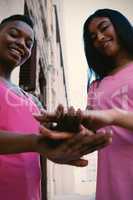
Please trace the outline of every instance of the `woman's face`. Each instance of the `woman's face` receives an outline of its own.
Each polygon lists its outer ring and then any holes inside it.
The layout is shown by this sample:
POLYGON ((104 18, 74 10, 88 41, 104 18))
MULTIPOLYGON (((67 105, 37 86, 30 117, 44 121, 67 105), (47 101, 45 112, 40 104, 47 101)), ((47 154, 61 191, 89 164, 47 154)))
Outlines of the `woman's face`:
POLYGON ((116 57, 120 50, 120 47, 116 33, 116 32, 112 23, 109 18, 105 17, 95 17, 90 23, 88 29, 89 27, 89 32, 94 46, 100 53, 106 56, 112 57, 116 57))
POLYGON ((29 58, 31 54, 31 50, 33 46, 34 38, 34 34, 32 29, 29 25, 22 21, 12 21, 14 22, 9 22, 2 27, 0 31, 0 62, 9 65, 13 68, 16 66, 21 65, 29 58))

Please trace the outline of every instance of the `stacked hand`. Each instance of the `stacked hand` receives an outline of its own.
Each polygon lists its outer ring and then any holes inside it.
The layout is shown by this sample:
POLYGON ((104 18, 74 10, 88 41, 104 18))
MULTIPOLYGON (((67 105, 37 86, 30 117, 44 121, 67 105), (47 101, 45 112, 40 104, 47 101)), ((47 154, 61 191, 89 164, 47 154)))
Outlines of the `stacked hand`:
POLYGON ((39 116, 35 116, 35 118, 41 122, 41 123, 46 125, 47 126, 50 124, 49 128, 53 129, 51 130, 66 131, 75 132, 75 133, 79 131, 80 124, 81 124, 88 129, 93 130, 91 131, 96 131, 96 130, 106 126, 111 125, 113 124, 114 114, 115 116, 115 111, 114 109, 106 110, 93 110, 81 111, 79 108, 76 112, 75 109, 72 107, 70 107, 67 112, 65 110, 64 112, 64 107, 61 105, 59 105, 56 110, 55 112, 51 113, 46 112, 39 116))
POLYGON ((81 125, 80 130, 77 134, 75 134, 68 132, 60 132, 54 131, 54 132, 47 129, 48 128, 41 127, 40 132, 42 136, 39 137, 37 148, 39 153, 44 154, 49 159, 57 163, 64 164, 70 164, 76 166, 81 166, 79 167, 85 166, 88 164, 87 160, 81 159, 82 156, 90 153, 96 150, 98 150, 104 147, 110 143, 111 141, 111 136, 110 134, 106 134, 106 135, 102 133, 97 135, 92 132, 82 126, 81 125), (62 141, 60 144, 53 147, 52 145, 48 143, 49 140, 54 142, 57 141, 62 141))
POLYGON ((80 129, 81 120, 81 116, 80 113, 76 112, 73 107, 70 107, 67 112, 64 111, 64 107, 61 105, 59 105, 54 113, 43 112, 42 115, 35 115, 35 118, 42 124, 46 127, 51 129, 52 130, 64 131, 73 132, 77 133, 80 129))
POLYGON ((46 112, 39 116, 35 116, 36 119, 43 124, 50 124, 49 129, 48 129, 43 126, 41 127, 40 132, 42 135, 39 140, 38 143, 38 151, 44 153, 47 157, 49 159, 57 163, 63 164, 67 164, 77 166, 81 166, 79 167, 85 166, 88 164, 87 160, 81 159, 82 156, 90 153, 96 150, 98 150, 106 146, 111 143, 112 139, 112 135, 109 133, 104 134, 104 133, 95 134, 90 130, 89 130, 82 125, 83 120, 84 122, 84 117, 83 113, 79 110, 75 111, 73 107, 69 108, 67 112, 65 112, 63 106, 60 105, 54 113, 46 113, 46 112))

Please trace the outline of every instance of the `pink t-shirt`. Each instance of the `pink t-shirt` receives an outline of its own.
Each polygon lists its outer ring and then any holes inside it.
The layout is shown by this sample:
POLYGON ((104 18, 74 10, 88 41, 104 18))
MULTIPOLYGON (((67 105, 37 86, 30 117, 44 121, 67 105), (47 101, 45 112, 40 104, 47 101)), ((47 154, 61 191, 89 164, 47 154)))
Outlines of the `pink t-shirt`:
MULTIPOLYGON (((40 200, 40 168, 39 155, 36 153, 20 153, 22 154, 0 155, 0 200, 40 200)), ((39 134, 39 124, 32 116, 32 112, 39 112, 39 110, 29 96, 29 98, 25 97, 26 96, 21 97, 16 94, 11 90, 10 91, 5 82, 0 80, 0 130, 8 131, 12 134, 13 133, 27 134, 32 133, 39 134)))
MULTIPOLYGON (((115 126, 110 126, 101 130, 111 131, 110 130, 114 133, 113 140, 112 144, 105 148, 99 151, 98 156, 98 164, 97 183, 96 200, 133 200, 133 132, 126 129, 115 126)), ((89 90, 88 95, 88 107, 101 110, 116 107, 121 108, 127 110, 133 111, 133 64, 130 64, 114 75, 105 77, 104 79, 99 82, 97 81, 93 82, 89 90)))

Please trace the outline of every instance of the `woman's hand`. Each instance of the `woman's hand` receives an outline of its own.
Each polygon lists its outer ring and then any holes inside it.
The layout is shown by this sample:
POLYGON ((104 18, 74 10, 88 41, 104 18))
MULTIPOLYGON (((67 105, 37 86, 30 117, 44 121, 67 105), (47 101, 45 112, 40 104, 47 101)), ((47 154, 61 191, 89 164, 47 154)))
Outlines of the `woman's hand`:
POLYGON ((42 124, 46 127, 51 129, 52 130, 62 131, 71 132, 75 132, 75 133, 79 131, 80 127, 80 121, 81 123, 80 115, 77 115, 75 110, 72 106, 66 111, 64 111, 64 107, 61 105, 59 105, 55 111, 56 112, 50 113, 46 112, 41 114, 42 115, 34 115, 35 118, 42 124))
POLYGON ((66 111, 64 111, 64 107, 61 105, 59 105, 54 113, 43 113, 43 114, 39 116, 35 116, 36 119, 44 125, 49 128, 55 130, 62 131, 75 132, 75 133, 79 131, 80 124, 81 124, 88 129, 95 131, 105 126, 112 125, 114 122, 115 116, 117 111, 115 109, 103 110, 93 110, 81 111, 79 108, 77 111, 72 107, 68 108, 68 110, 66 111), (53 126, 48 126, 48 124, 53 125, 53 122, 56 122, 56 124, 53 128, 53 126))
MULTIPOLYGON (((63 130, 65 131, 66 127, 70 127, 69 128, 68 130, 72 130, 72 132, 74 132, 76 126, 76 130, 78 129, 79 125, 79 124, 83 124, 86 128, 95 131, 103 127, 113 125, 119 126, 123 128, 129 129, 129 130, 133 131, 133 112, 131 111, 127 111, 122 109, 116 108, 105 110, 93 110, 81 111, 79 108, 76 112, 72 107, 69 111, 64 114, 61 121, 60 122, 60 117, 57 121, 57 119, 56 117, 57 124, 60 124, 63 130), (59 122, 58 121, 59 120, 59 122)), ((39 117, 43 119, 43 117, 41 116, 39 117)), ((53 117, 55 115, 54 113, 53 117)), ((51 120, 50 117, 49 120, 51 120)), ((41 120, 39 119, 38 119, 39 121, 41 120)))
POLYGON ((61 119, 64 115, 65 113, 63 105, 59 104, 61 105, 58 105, 58 106, 54 112, 50 112, 42 110, 44 111, 40 112, 42 113, 38 115, 39 114, 35 114, 33 115, 35 118, 36 119, 42 124, 45 123, 54 122, 58 122, 60 118, 61 119))
POLYGON ((98 134, 93 134, 93 132, 88 130, 82 126, 81 125, 79 133, 75 134, 67 132, 61 132, 53 131, 49 130, 44 127, 41 127, 40 131, 41 135, 38 139, 36 143, 36 151, 42 154, 48 158, 50 160, 56 163, 62 164, 66 164, 83 167, 87 165, 89 161, 82 159, 81 158, 81 157, 92 152, 96 150, 98 150, 106 146, 111 143, 112 139, 112 138, 111 134, 102 134, 104 133, 98 134), (53 143, 57 142, 57 145, 52 146, 52 141, 53 143))
POLYGON ((107 110, 88 110, 84 112, 80 111, 79 110, 82 121, 81 119, 82 122, 81 122, 85 127, 95 131, 96 130, 106 126, 113 125, 115 122, 116 115, 117 111, 114 109, 109 109, 107 110))

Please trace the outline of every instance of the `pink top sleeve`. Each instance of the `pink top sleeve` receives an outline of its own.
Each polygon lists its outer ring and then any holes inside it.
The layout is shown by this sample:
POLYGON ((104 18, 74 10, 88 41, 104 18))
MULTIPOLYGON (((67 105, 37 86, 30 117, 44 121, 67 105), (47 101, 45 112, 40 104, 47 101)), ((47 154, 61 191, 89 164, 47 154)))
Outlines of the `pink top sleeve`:
POLYGON ((97 97, 95 90, 96 89, 98 85, 98 81, 96 80, 94 80, 91 84, 89 88, 88 87, 88 91, 87 94, 88 92, 87 99, 87 108, 85 109, 90 110, 94 109, 95 102, 97 97))

